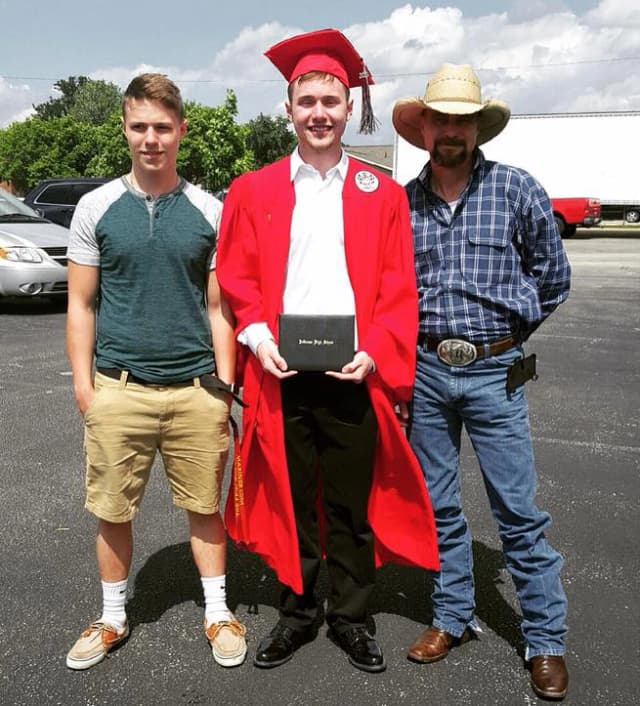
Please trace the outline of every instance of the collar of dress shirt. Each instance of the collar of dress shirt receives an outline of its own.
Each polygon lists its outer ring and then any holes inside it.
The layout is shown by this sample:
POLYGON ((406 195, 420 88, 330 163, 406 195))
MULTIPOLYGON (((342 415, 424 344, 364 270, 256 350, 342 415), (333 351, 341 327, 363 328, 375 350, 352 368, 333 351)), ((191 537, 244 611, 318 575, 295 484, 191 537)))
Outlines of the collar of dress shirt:
MULTIPOLYGON (((296 147, 293 152, 290 159, 290 179, 294 183, 301 170, 310 170, 314 172, 319 172, 313 166, 303 161, 300 155, 298 147, 296 147)), ((345 180, 348 168, 348 157, 345 151, 342 150, 339 162, 333 167, 327 171, 325 178, 330 178, 336 171, 343 181, 345 180)))

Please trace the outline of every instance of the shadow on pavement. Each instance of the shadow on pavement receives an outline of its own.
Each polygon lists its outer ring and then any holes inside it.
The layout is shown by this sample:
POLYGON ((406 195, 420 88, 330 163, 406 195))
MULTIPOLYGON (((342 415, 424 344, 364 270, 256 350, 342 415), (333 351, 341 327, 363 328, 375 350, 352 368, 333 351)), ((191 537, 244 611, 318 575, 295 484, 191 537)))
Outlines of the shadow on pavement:
POLYGON ((524 658, 525 645, 520 631, 521 617, 503 596, 498 587, 504 583, 504 575, 510 583, 512 578, 505 570, 504 558, 501 550, 491 548, 480 542, 473 541, 474 575, 476 590, 476 615, 498 636, 509 644, 524 658))
POLYGON ((34 297, 0 297, 0 314, 15 315, 31 315, 36 316, 66 312, 67 306, 67 296, 60 295, 51 297, 44 296, 34 297))
MULTIPOLYGON (((156 622, 168 610, 181 603, 192 602, 203 607, 202 586, 191 556, 189 543, 185 542, 167 547, 152 555, 135 576, 133 595, 126 607, 131 629, 140 624, 156 622)), ((519 628, 521 619, 497 588, 503 583, 504 563, 502 552, 474 540, 473 547, 476 593, 476 615, 497 635, 507 642, 523 657, 524 645, 519 628)), ((432 583, 430 573, 414 567, 387 565, 378 571, 376 590, 370 605, 370 614, 389 613, 426 625, 431 623, 430 595, 432 583)), ((230 609, 236 610, 238 604, 248 605, 248 613, 258 613, 260 605, 278 608, 280 587, 272 571, 266 568, 258 556, 238 549, 228 542, 227 561, 227 591, 230 609)), ((318 579, 317 591, 319 596, 326 596, 329 589, 325 568, 318 579)))
POLYGON ((139 624, 156 622, 168 610, 178 604, 191 601, 202 604, 202 588, 197 571, 193 562, 189 544, 185 542, 167 547, 152 555, 138 572, 135 578, 133 594, 126 607, 130 627, 133 628, 139 624))

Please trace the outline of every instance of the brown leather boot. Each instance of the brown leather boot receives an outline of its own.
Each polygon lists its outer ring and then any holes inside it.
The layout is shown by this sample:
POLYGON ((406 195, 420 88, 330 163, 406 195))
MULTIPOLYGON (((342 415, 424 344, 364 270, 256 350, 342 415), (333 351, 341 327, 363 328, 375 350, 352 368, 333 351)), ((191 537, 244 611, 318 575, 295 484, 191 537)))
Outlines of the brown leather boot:
POLYGON ((422 663, 431 663, 445 658, 453 646, 463 644, 471 638, 471 632, 467 629, 460 638, 459 638, 431 625, 428 629, 421 633, 408 650, 408 658, 414 661, 422 663))
POLYGON ((531 658, 531 681, 532 689, 538 697, 551 700, 560 700, 564 698, 567 692, 568 682, 568 673, 563 656, 545 655, 541 655, 531 658))

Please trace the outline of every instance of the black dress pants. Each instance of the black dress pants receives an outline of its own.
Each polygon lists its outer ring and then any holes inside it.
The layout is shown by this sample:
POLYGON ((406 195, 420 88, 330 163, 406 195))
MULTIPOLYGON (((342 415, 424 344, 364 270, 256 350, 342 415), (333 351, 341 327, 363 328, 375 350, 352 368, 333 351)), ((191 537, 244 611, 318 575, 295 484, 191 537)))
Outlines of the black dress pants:
POLYGON ((312 626, 318 614, 318 605, 314 590, 322 560, 316 502, 319 492, 323 509, 327 565, 330 584, 330 592, 326 619, 337 631, 353 625, 365 625, 367 606, 375 581, 373 535, 367 519, 368 500, 372 483, 377 424, 365 385, 336 380, 321 373, 299 373, 282 381, 282 395, 285 445, 302 566, 303 594, 299 595, 286 586, 282 593, 280 605, 280 621, 292 629, 303 630, 312 626))

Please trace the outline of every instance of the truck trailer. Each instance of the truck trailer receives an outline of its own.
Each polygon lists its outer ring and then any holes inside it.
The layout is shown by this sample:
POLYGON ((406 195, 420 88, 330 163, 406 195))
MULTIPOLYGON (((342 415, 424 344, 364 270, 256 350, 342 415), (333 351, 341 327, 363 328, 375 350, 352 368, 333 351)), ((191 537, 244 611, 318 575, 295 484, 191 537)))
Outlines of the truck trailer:
MULTIPOLYGON (((481 147, 487 158, 525 169, 541 183, 551 197, 559 228, 563 230, 561 210, 567 208, 569 198, 572 213, 577 207, 588 210, 589 201, 600 201, 602 219, 621 219, 633 224, 640 221, 640 111, 619 112, 532 114, 514 115, 502 133, 481 147)), ((393 175, 400 183, 405 184, 419 173, 428 158, 428 153, 411 145, 396 135, 395 142, 393 175)), ((564 221, 565 237, 572 234, 576 225, 594 225, 597 221, 592 214, 587 213, 586 222, 564 221)))

